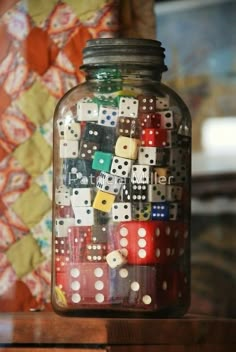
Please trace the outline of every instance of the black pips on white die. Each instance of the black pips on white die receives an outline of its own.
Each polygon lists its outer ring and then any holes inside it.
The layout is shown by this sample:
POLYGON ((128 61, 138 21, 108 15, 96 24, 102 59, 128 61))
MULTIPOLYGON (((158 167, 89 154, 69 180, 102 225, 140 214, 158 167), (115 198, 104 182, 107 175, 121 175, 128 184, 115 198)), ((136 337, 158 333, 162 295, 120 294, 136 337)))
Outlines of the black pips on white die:
POLYGON ((127 202, 116 202, 118 203, 113 203, 112 208, 112 215, 113 221, 129 221, 133 218, 132 217, 131 203, 127 202))
POLYGON ((181 184, 185 183, 188 179, 188 175, 186 166, 184 165, 178 165, 175 167, 172 166, 170 169, 171 173, 172 182, 176 184, 181 184))
POLYGON ((60 142, 60 147, 59 152, 60 158, 77 158, 79 154, 79 142, 76 140, 67 140, 61 139, 60 142))
POLYGON ((97 179, 96 183, 96 187, 101 190, 108 193, 114 194, 118 194, 120 190, 121 186, 123 182, 123 179, 114 175, 112 175, 106 172, 101 172, 97 179))
POLYGON ((57 124, 57 128, 58 132, 60 138, 64 138, 64 133, 65 119, 61 118, 63 119, 58 119, 56 123, 57 124))
POLYGON ((113 157, 113 158, 110 171, 111 174, 114 175, 121 177, 129 177, 130 171, 131 171, 132 161, 131 159, 128 159, 120 157, 113 157))
POLYGON ((165 110, 169 108, 170 104, 170 100, 168 95, 167 95, 163 97, 158 97, 157 95, 156 100, 156 108, 159 110, 165 110))
POLYGON ((131 117, 136 118, 138 115, 138 99, 136 99, 132 97, 121 97, 119 103, 119 116, 122 117, 131 117))
POLYGON ((173 202, 177 201, 181 201, 182 200, 183 192, 183 187, 178 185, 166 185, 166 199, 169 201, 173 202))
POLYGON ((156 150, 158 148, 152 147, 139 147, 138 156, 138 160, 139 164, 150 165, 155 165, 156 163, 156 155, 157 157, 156 150))
POLYGON ((150 185, 148 185, 148 200, 151 202, 165 202, 166 200, 166 185, 164 184, 155 184, 157 185, 152 184, 150 185))
POLYGON ((90 226, 94 225, 94 211, 93 207, 73 207, 73 209, 75 217, 75 224, 78 226, 90 226))
POLYGON ((64 132, 64 138, 67 140, 79 140, 81 137, 81 127, 79 122, 76 122, 72 121, 68 123, 65 123, 64 132))
POLYGON ((181 165, 185 165, 187 161, 188 157, 188 150, 181 147, 175 147, 177 148, 173 148, 170 150, 169 161, 169 165, 175 167, 177 166, 178 167, 181 165))
POLYGON ((107 254, 106 259, 107 263, 111 269, 114 269, 120 266, 125 264, 127 261, 126 257, 123 254, 121 250, 115 250, 107 254))
POLYGON ((141 184, 133 183, 131 186, 131 200, 134 201, 147 201, 148 197, 148 185, 146 184, 141 184))
POLYGON ((150 173, 150 166, 146 165, 145 165, 136 164, 132 166, 131 177, 131 182, 134 183, 138 183, 143 184, 141 183, 147 184, 149 183, 150 173))
POLYGON ((73 208, 76 207, 91 206, 92 196, 92 188, 75 188, 72 190, 71 203, 73 208))
POLYGON ((97 121, 98 119, 98 106, 97 104, 93 102, 89 102, 81 100, 77 103, 77 120, 80 121, 97 121))
POLYGON ((57 205, 68 206, 70 205, 70 193, 69 189, 68 189, 64 186, 58 186, 60 187, 56 188, 55 195, 55 202, 57 205))
POLYGON ((161 114, 161 128, 166 129, 173 129, 174 127, 174 125, 173 112, 170 110, 166 111, 159 112, 160 116, 161 114))

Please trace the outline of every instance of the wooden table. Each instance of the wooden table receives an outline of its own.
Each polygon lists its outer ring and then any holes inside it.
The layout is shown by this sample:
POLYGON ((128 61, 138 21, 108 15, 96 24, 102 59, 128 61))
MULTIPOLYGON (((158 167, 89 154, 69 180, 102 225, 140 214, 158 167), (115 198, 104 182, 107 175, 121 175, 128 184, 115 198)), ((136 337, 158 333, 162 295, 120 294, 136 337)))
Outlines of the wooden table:
POLYGON ((106 319, 76 318, 60 317, 53 313, 40 312, 30 313, 0 314, 0 351, 10 352, 14 351, 19 352, 40 352, 52 351, 60 352, 64 351, 99 352, 105 351, 116 352, 207 352, 232 352, 236 351, 236 321, 232 319, 217 319, 198 316, 187 316, 181 319, 161 319, 157 320, 149 319, 145 320, 141 319, 106 319))

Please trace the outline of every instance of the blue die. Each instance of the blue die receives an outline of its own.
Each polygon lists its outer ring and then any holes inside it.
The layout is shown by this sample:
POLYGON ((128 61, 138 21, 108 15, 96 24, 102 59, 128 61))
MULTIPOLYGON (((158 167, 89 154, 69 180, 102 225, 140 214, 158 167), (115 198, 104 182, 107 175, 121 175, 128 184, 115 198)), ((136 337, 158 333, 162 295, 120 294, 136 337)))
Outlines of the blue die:
POLYGON ((168 220, 169 218, 169 205, 168 203, 160 202, 158 203, 153 203, 152 205, 151 216, 152 220, 168 220))

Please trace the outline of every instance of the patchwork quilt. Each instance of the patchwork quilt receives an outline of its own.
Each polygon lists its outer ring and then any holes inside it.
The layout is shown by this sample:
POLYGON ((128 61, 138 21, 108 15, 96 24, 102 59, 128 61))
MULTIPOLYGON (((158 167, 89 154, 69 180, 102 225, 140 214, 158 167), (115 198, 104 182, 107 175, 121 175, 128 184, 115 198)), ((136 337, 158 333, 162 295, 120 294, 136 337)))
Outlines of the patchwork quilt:
POLYGON ((118 17, 118 0, 92 0, 87 1, 65 0, 24 0, 16 1, 1 0, 0 7, 0 196, 0 311, 9 310, 27 310, 37 306, 43 306, 50 302, 51 253, 52 157, 52 119, 56 103, 66 91, 83 81, 84 77, 79 68, 82 62, 82 49, 89 38, 116 36, 119 28, 118 17), (14 307, 6 305, 14 294, 14 307))

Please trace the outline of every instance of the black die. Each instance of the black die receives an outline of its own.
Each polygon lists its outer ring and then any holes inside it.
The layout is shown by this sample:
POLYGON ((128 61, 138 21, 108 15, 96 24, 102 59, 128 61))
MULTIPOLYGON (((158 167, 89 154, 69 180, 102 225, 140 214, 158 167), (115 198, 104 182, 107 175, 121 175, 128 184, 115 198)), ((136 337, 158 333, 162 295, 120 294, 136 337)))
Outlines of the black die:
POLYGON ((116 128, 112 127, 106 126, 101 125, 102 140, 101 141, 100 150, 104 152, 109 152, 113 153, 117 137, 116 134, 116 128))
POLYGON ((102 126, 98 124, 90 122, 88 122, 84 130, 84 134, 83 139, 86 141, 93 142, 99 145, 101 145, 100 144, 102 140, 102 126))
POLYGON ((92 170, 90 161, 78 159, 64 159, 63 166, 63 184, 68 187, 74 188, 79 187, 87 187, 91 185, 92 185, 93 180, 94 176, 94 170, 92 170))
POLYGON ((140 201, 144 202, 147 201, 148 197, 148 185, 144 184, 140 184, 134 183, 131 186, 131 199, 132 201, 136 201, 140 202, 140 201))
POLYGON ((119 135, 135 138, 138 138, 139 136, 139 130, 137 120, 136 118, 128 118, 120 117, 118 121, 118 131, 119 135))
POLYGON ((139 111, 142 112, 148 113, 150 112, 154 112, 156 107, 156 98, 155 96, 141 95, 139 97, 138 95, 139 105, 139 111))
POLYGON ((99 144, 93 142, 85 141, 83 140, 81 143, 79 153, 80 158, 86 160, 92 160, 95 152, 98 150, 99 150, 99 144))

